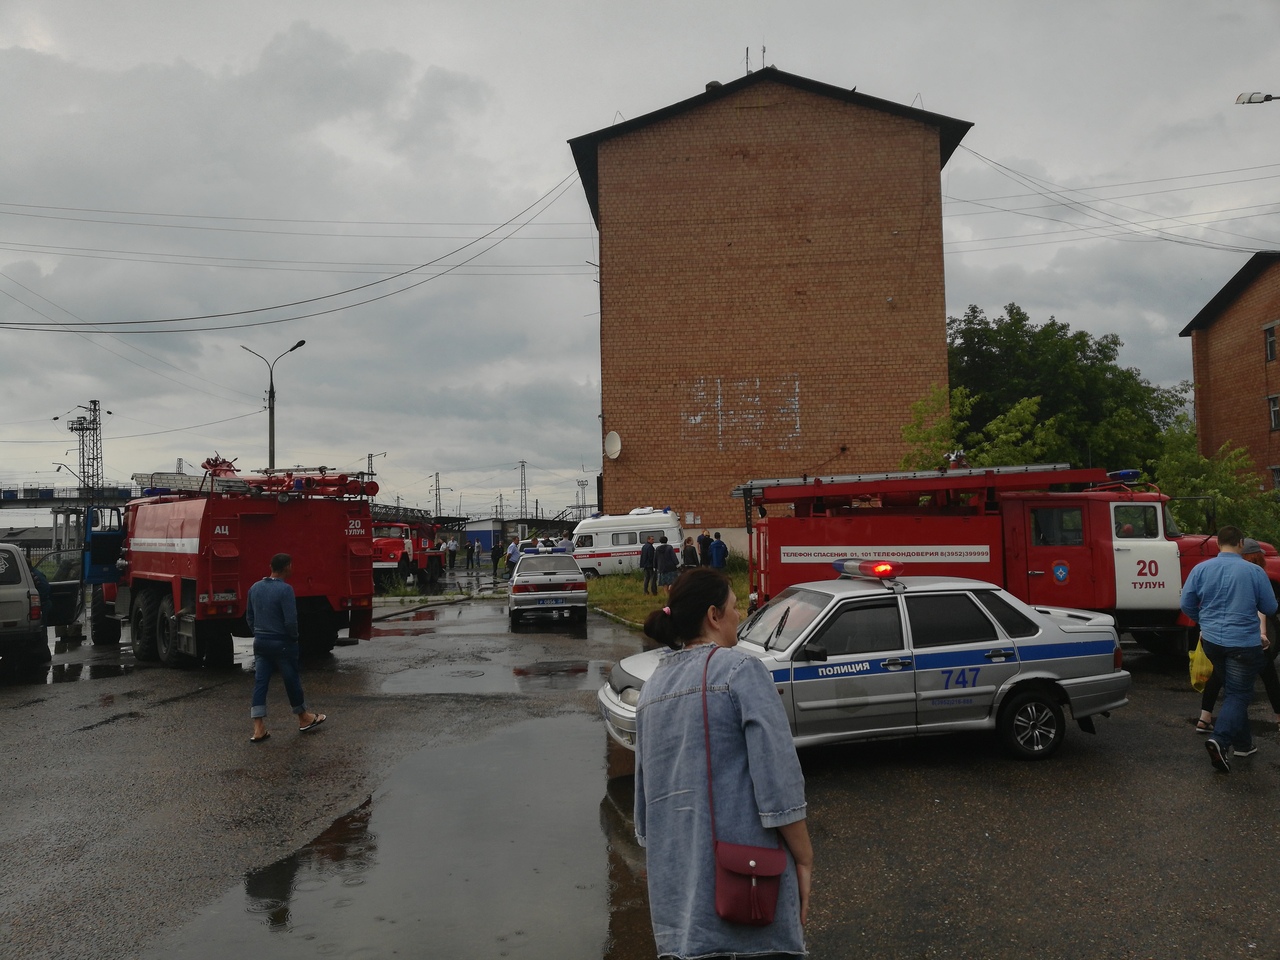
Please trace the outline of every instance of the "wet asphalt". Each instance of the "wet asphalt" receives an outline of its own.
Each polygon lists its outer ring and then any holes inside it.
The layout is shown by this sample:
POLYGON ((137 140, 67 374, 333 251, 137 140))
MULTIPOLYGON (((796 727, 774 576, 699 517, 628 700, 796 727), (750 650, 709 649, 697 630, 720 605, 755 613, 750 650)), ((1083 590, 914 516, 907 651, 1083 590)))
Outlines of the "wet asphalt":
MULTIPOLYGON (((610 662, 641 648, 637 634, 594 613, 584 628, 561 621, 509 629, 501 603, 483 599, 428 608, 380 607, 377 637, 303 668, 308 702, 331 719, 314 733, 297 734, 277 681, 270 698, 272 739, 250 745, 248 644, 238 641, 235 671, 178 671, 134 662, 127 649, 59 643, 49 668, 0 674, 0 958, 407 957, 652 958, 642 853, 631 838, 628 756, 609 747, 593 698, 610 662)), ((1191 722, 1197 706, 1184 669, 1126 645, 1126 667, 1135 674, 1132 701, 1089 736, 1073 728, 1056 757, 1033 764, 1006 759, 993 737, 972 734, 802 750, 817 864, 808 940, 813 957, 1009 958, 1279 957, 1280 741, 1261 697, 1250 711, 1261 750, 1225 776, 1213 772, 1191 722)))

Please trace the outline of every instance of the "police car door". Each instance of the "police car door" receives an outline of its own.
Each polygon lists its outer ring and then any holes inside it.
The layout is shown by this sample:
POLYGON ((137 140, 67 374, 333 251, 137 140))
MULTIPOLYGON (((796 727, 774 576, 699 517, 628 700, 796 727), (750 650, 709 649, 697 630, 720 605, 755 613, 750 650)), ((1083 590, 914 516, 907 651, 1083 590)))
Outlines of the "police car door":
POLYGON ((1116 591, 1116 608, 1120 610, 1176 610, 1179 604, 1181 589, 1181 570, 1177 543, 1164 538, 1162 526, 1162 504, 1153 502, 1111 504, 1116 591))
POLYGON ((792 685, 795 732, 797 738, 833 739, 890 732, 910 732, 915 726, 915 683, 912 663, 903 634, 900 608, 896 595, 846 603, 836 608, 817 626, 793 658, 792 685))
POLYGON ((905 598, 915 667, 917 721, 920 732, 956 725, 971 725, 990 716, 996 693, 1019 669, 1015 645, 1000 634, 991 618, 966 591, 945 593, 909 595, 905 598))

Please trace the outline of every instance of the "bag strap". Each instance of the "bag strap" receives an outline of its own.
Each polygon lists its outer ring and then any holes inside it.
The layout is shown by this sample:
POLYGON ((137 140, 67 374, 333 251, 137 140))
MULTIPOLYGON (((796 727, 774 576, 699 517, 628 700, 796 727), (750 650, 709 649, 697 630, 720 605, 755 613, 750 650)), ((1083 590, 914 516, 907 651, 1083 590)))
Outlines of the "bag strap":
MULTIPOLYGON (((712 782, 713 778, 712 774, 711 753, 709 730, 709 719, 707 697, 707 675, 711 658, 720 648, 718 644, 712 642, 710 650, 704 663, 704 667, 701 693, 704 728, 704 740, 707 770, 708 798, 713 849, 717 843, 714 801, 712 782)), ((777 839, 777 847, 782 848, 782 840, 780 834, 777 839)))
POLYGON ((716 842, 715 811, 712 784, 712 773, 707 696, 707 675, 710 660, 720 646, 713 642, 704 665, 701 696, 704 727, 704 737, 707 771, 707 780, 711 830, 713 846, 716 842))

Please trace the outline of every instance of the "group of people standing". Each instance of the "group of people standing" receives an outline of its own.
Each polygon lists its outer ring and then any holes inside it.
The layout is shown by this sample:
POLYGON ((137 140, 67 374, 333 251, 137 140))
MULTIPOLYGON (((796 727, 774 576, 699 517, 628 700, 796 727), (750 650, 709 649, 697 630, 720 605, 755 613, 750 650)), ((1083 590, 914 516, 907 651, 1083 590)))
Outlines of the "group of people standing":
POLYGON ((639 565, 644 577, 643 589, 645 594, 657 595, 658 587, 662 587, 669 593, 678 573, 683 570, 699 567, 708 567, 721 570, 727 567, 728 548, 718 531, 712 537, 705 528, 695 544, 694 537, 686 537, 680 551, 670 544, 666 536, 661 536, 655 545, 653 535, 647 536, 645 544, 641 547, 639 565))

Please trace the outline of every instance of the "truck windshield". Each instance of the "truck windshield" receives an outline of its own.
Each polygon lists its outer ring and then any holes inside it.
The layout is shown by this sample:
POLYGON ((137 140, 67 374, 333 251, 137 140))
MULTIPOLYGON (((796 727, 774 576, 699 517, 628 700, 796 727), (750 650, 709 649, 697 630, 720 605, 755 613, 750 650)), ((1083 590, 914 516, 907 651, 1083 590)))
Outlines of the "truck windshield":
POLYGON ((739 641, 749 643, 766 649, 786 647, 807 628, 828 604, 831 600, 828 595, 796 587, 789 587, 770 601, 740 628, 738 634, 739 641))
POLYGON ((374 526, 372 530, 372 535, 375 539, 386 538, 394 538, 401 539, 405 538, 405 528, 396 526, 374 526))

